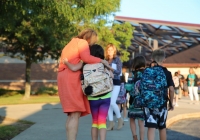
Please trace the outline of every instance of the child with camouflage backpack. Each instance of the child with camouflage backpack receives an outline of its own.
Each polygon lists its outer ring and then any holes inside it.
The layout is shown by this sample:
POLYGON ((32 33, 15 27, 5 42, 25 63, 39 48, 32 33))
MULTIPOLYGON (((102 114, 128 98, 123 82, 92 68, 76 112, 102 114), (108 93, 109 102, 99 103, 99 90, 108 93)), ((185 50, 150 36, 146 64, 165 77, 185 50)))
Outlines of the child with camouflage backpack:
POLYGON ((166 124, 167 114, 168 110, 172 110, 174 109, 173 105, 174 89, 174 84, 171 73, 165 67, 161 67, 165 59, 165 52, 160 49, 158 50, 153 51, 152 55, 153 63, 153 67, 148 68, 144 71, 142 80, 141 81, 141 93, 146 87, 146 93, 150 92, 149 89, 146 85, 148 82, 151 83, 152 79, 144 79, 146 78, 145 73, 150 73, 153 78, 154 75, 158 75, 158 79, 157 76, 153 81, 157 84, 149 84, 148 86, 151 87, 152 91, 155 92, 151 95, 157 95, 157 97, 151 96, 154 97, 150 99, 151 94, 147 97, 151 100, 146 100, 147 105, 144 108, 144 117, 145 127, 148 127, 148 140, 154 140, 155 134, 155 128, 159 130, 160 140, 166 140, 166 124), (168 97, 169 95, 169 105, 167 110, 167 105, 168 97), (155 106, 156 100, 161 103, 156 104, 155 106), (160 91, 153 90, 155 89, 159 89, 160 87, 160 91), (163 89, 162 85, 163 86, 165 87, 163 89), (169 90, 169 94, 168 96, 168 92, 169 90))

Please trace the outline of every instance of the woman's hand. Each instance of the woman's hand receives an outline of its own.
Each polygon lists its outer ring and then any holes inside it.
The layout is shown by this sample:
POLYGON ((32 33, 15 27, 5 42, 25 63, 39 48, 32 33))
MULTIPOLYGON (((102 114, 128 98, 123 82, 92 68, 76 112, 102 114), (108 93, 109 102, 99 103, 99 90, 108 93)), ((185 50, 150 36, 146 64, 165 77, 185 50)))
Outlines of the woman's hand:
POLYGON ((83 61, 81 59, 80 62, 77 64, 71 64, 70 61, 69 63, 67 58, 63 58, 65 59, 62 59, 62 63, 66 65, 69 69, 73 71, 77 71, 81 69, 83 65, 83 61))
POLYGON ((62 63, 65 64, 66 64, 67 61, 68 63, 68 59, 67 58, 63 58, 65 59, 62 59, 62 63))

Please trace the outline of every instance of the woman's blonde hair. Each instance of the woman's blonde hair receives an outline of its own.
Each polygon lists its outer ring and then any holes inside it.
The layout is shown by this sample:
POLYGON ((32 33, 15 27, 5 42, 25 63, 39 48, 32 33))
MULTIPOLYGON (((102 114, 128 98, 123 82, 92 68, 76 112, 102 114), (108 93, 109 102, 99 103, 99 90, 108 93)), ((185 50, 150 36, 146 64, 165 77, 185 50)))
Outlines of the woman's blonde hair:
POLYGON ((83 39, 87 41, 88 41, 89 45, 92 45, 96 43, 98 39, 98 36, 95 30, 91 29, 86 29, 82 31, 78 34, 79 35, 75 37, 82 39, 83 39))
POLYGON ((114 51, 113 57, 114 59, 117 55, 117 50, 114 44, 111 43, 107 45, 105 49, 105 59, 108 60, 109 58, 108 52, 107 52, 110 47, 112 47, 114 51))
POLYGON ((195 72, 193 68, 189 68, 189 73, 194 74, 195 74, 195 72))

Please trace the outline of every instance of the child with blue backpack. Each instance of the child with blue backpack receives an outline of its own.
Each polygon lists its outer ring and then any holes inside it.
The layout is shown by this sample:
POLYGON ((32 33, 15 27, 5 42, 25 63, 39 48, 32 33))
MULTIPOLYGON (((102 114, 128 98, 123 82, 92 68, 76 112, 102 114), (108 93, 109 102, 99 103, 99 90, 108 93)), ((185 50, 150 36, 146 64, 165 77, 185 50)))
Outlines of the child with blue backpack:
POLYGON ((154 140, 155 134, 155 129, 159 129, 160 140, 166 140, 166 122, 168 111, 168 110, 172 110, 174 109, 173 105, 174 91, 174 84, 171 73, 165 67, 161 67, 165 59, 165 52, 160 49, 158 50, 153 51, 152 55, 153 63, 153 67, 150 67, 146 69, 145 70, 142 77, 141 83, 141 89, 142 95, 144 92, 144 99, 146 103, 146 107, 144 107, 144 119, 145 125, 148 129, 148 140, 154 140), (169 104, 167 107, 167 102, 169 98, 169 104), (153 81, 154 84, 150 83, 153 81), (153 78, 152 79, 153 76, 157 76, 153 78), (156 89, 158 90, 153 90, 156 89))

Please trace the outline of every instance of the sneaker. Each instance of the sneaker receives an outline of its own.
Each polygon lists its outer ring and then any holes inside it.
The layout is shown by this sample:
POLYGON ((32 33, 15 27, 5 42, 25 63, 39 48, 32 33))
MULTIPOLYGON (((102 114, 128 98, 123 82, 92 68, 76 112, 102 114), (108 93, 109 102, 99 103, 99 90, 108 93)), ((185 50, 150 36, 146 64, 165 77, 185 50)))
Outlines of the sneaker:
POLYGON ((122 120, 126 122, 130 120, 128 118, 124 118, 124 119, 122 120))

